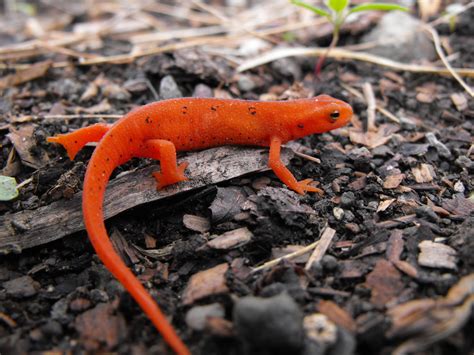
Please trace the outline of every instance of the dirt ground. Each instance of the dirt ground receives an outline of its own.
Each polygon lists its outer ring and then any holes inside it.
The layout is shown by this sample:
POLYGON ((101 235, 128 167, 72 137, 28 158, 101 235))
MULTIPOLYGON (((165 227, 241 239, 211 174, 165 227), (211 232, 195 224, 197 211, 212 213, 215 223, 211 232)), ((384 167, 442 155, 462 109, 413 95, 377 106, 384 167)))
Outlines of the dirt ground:
MULTIPOLYGON (((300 196, 286 188, 270 170, 262 171, 267 153, 251 147, 238 157, 231 148, 218 148, 209 152, 182 154, 184 160, 221 161, 201 169, 210 176, 162 193, 143 182, 154 162, 135 158, 114 172, 116 202, 106 223, 116 250, 155 298, 193 354, 291 353, 300 354, 387 354, 391 353, 444 354, 473 354, 474 296, 473 132, 474 101, 451 75, 413 73, 349 59, 328 59, 318 80, 313 73, 314 57, 291 57, 239 73, 231 51, 215 53, 205 47, 174 48, 117 64, 100 58, 131 52, 128 32, 105 33, 90 41, 21 50, 14 46, 26 42, 39 27, 51 25, 58 39, 78 23, 92 24, 113 16, 96 3, 95 13, 80 6, 37 5, 36 15, 1 16, 0 31, 0 157, 1 175, 14 176, 21 185, 19 198, 0 203, 0 354, 53 353, 93 353, 152 354, 170 353, 156 329, 96 256, 80 221, 80 191, 93 146, 88 146, 71 162, 61 147, 47 143, 44 138, 99 122, 111 122, 137 106, 168 97, 185 96, 208 96, 250 99, 284 99, 305 97, 324 93, 351 103, 356 113, 351 125, 329 133, 307 137, 289 145, 290 169, 298 179, 313 178, 325 193, 300 196), (295 258, 285 258, 274 265, 264 264, 320 240, 318 246, 295 258), (376 97, 379 109, 372 118, 363 86, 376 97), (75 54, 84 52, 96 55, 85 58, 99 63, 84 64, 75 54), (253 301, 257 311, 241 300, 253 301), (255 159, 255 166, 242 160, 255 159), (124 198, 132 190, 134 198, 124 198)), ((447 23, 435 26, 446 48, 452 50, 451 65, 457 68, 474 68, 474 8, 459 14, 454 32, 447 23)), ((200 22, 212 18, 202 7, 189 19, 146 11, 149 26, 198 27, 200 22)), ((331 37, 325 26, 295 31, 294 46, 328 45, 331 37)), ((340 45, 353 45, 381 19, 378 15, 352 33, 343 31, 340 45)), ((284 41, 284 34, 270 35, 272 47, 284 41)), ((464 77, 468 85, 474 86, 473 78, 464 77)))

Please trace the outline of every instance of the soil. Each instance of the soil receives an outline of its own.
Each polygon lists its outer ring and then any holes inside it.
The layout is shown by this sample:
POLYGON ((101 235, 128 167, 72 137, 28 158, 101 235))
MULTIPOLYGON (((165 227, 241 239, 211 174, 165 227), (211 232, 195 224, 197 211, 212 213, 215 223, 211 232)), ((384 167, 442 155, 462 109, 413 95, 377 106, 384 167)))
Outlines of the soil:
MULTIPOLYGON (((296 155, 288 166, 297 179, 314 178, 325 193, 299 196, 287 190, 271 171, 255 172, 213 185, 204 186, 151 203, 132 208, 106 221, 118 252, 146 286, 194 354, 276 353, 271 341, 263 347, 240 333, 234 315, 236 300, 247 295, 266 299, 286 291, 306 317, 316 313, 325 314, 338 330, 335 340, 306 338, 295 353, 320 354, 340 353, 388 354, 407 341, 419 342, 437 333, 428 309, 418 314, 422 326, 402 332, 396 307, 414 300, 447 300, 449 290, 474 272, 473 213, 473 166, 474 102, 453 78, 446 76, 406 73, 360 62, 327 60, 319 80, 312 75, 313 58, 289 58, 286 66, 269 64, 238 75, 224 57, 214 57, 196 48, 144 57, 127 64, 78 65, 73 59, 67 68, 51 68, 41 77, 4 90, 0 100, 1 156, 2 175, 14 176, 19 183, 31 178, 14 201, 0 202, 0 213, 4 216, 35 210, 78 194, 93 147, 86 147, 71 163, 62 148, 45 142, 46 137, 99 122, 115 122, 104 114, 121 115, 138 106, 180 92, 184 96, 206 94, 253 99, 268 97, 279 99, 324 93, 351 103, 356 116, 351 126, 333 132, 300 139, 305 153, 320 159, 320 164, 296 155), (319 238, 327 226, 336 231, 322 259, 305 270, 306 257, 286 260, 256 273, 250 270, 285 253, 285 248, 309 245, 319 238), (401 120, 398 124, 377 112, 375 130, 367 131, 367 103, 346 90, 347 85, 358 88, 369 82, 384 108, 401 120), (221 284, 195 298, 189 297, 192 276, 210 270, 225 263, 221 284), (224 313, 208 320, 203 330, 193 330, 185 316, 195 306, 219 304, 224 313), (236 233, 243 243, 216 247, 215 236, 243 228, 251 233, 236 233), (422 248, 433 248, 435 255, 423 260, 422 248), (337 349, 336 344, 347 344, 347 349, 337 349), (87 90, 97 90, 84 100, 87 90), (286 69, 295 67, 302 76, 286 69), (15 143, 14 132, 22 138, 15 143)), ((89 242, 85 230, 42 245, 40 232, 37 246, 22 250, 4 246, 0 266, 0 353, 73 352, 114 352, 122 354, 158 354, 170 352, 153 326, 125 290, 102 265, 89 242)), ((438 322, 459 319, 459 324, 424 349, 414 347, 420 353, 473 353, 473 317, 456 311, 465 301, 449 304, 449 312, 439 316, 438 322)), ((451 63, 454 67, 472 68, 474 64, 473 9, 463 13, 453 33, 446 24, 437 28, 457 54, 451 63)), ((101 50, 102 56, 129 50, 119 39, 110 39, 101 50)), ((118 168, 114 176, 149 166, 153 162, 135 159, 118 168)), ((346 34, 341 44, 355 41, 346 34)), ((1 77, 15 72, 4 68, 1 77)), ((472 298, 472 286, 463 299, 472 298)), ((328 43, 328 36, 316 40, 328 43)), ((35 60, 48 59, 47 53, 35 60)), ((21 225, 14 230, 21 235, 21 225)))

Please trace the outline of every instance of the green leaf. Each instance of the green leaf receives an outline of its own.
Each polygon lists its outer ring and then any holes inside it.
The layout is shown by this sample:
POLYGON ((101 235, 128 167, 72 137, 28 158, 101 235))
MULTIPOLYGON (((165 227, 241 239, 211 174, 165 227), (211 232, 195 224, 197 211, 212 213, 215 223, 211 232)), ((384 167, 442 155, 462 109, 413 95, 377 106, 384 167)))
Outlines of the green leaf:
POLYGON ((328 0, 327 3, 328 7, 336 12, 342 12, 349 4, 349 0, 328 0))
POLYGON ((410 10, 406 7, 395 4, 383 3, 365 3, 358 5, 349 10, 349 13, 352 13, 366 11, 392 11, 396 10, 403 11, 408 11, 410 10))
POLYGON ((18 197, 19 193, 17 189, 17 184, 15 178, 6 176, 0 175, 0 201, 9 201, 14 199, 18 197))
POLYGON ((331 14, 326 11, 318 7, 313 6, 302 1, 296 0, 292 0, 291 3, 298 6, 308 9, 321 16, 327 17, 330 18, 331 14))

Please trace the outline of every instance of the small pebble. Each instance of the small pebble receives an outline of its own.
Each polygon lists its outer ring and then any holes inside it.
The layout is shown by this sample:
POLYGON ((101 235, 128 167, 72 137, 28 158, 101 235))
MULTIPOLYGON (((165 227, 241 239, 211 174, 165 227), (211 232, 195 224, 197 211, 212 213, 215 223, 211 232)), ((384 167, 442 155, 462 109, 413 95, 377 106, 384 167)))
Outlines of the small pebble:
POLYGON ((192 96, 194 97, 205 98, 211 98, 213 97, 213 93, 212 89, 208 86, 204 84, 200 83, 195 86, 192 96))
POLYGON ((223 318, 225 314, 224 308, 221 304, 217 303, 213 303, 208 305, 192 307, 186 314, 185 319, 187 325, 192 329, 199 331, 203 330, 205 327, 208 319, 211 317, 223 318))
POLYGON ((281 353, 291 353, 296 351, 302 347, 303 343, 303 326, 302 322, 303 316, 301 311, 295 301, 286 293, 281 294, 267 299, 250 296, 242 298, 236 303, 233 314, 234 322, 238 333, 241 339, 253 347, 281 353))
POLYGON ((321 261, 321 263, 324 269, 328 271, 334 271, 337 269, 338 265, 338 261, 334 256, 330 255, 324 255, 321 261))
POLYGON ((463 168, 467 169, 469 171, 474 171, 474 163, 471 159, 464 155, 460 155, 455 161, 455 164, 460 167, 463 168))
POLYGON ((350 191, 349 192, 345 192, 341 195, 341 199, 340 204, 341 202, 341 207, 349 207, 353 205, 355 203, 356 199, 354 192, 350 191))
POLYGON ((457 181, 454 185, 454 191, 461 193, 464 193, 465 192, 465 188, 462 182, 461 181, 457 181))
POLYGON ((334 217, 338 220, 342 220, 342 219, 344 216, 344 211, 343 209, 339 207, 336 207, 333 209, 333 213, 334 217))
POLYGON ((238 80, 238 86, 241 91, 246 92, 252 91, 256 86, 256 84, 253 79, 248 76, 244 75, 241 75, 238 80))
POLYGON ((183 95, 174 79, 171 75, 166 75, 168 76, 163 77, 161 81, 160 80, 159 91, 159 95, 162 99, 166 99, 177 98, 184 96, 183 95))
POLYGON ((38 284, 29 276, 23 276, 18 278, 17 278, 3 283, 3 288, 5 288, 7 295, 16 298, 25 298, 33 296, 37 293, 38 288, 38 284))

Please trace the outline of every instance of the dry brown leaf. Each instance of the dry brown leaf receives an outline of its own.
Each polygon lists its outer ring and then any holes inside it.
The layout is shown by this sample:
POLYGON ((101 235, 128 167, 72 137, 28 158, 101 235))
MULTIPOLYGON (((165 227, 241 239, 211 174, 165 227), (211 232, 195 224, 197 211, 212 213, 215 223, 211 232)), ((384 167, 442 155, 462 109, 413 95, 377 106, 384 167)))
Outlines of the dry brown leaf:
POLYGON ((10 126, 10 132, 7 136, 14 146, 16 151, 22 160, 22 163, 30 167, 37 169, 45 165, 50 159, 47 153, 43 150, 39 149, 34 138, 33 137, 36 126, 32 124, 24 124, 26 125, 21 125, 17 128, 10 126))
POLYGON ((91 114, 98 113, 102 113, 111 111, 112 107, 108 101, 106 98, 96 105, 92 106, 88 108, 79 107, 79 106, 74 109, 75 113, 87 113, 91 114))
POLYGON ((352 129, 349 130, 349 136, 351 141, 356 144, 361 144, 371 148, 371 149, 387 143, 391 139, 393 134, 399 130, 398 126, 391 124, 383 124, 379 126, 378 131, 371 131, 365 132, 360 130, 352 129))
POLYGON ((229 290, 226 284, 225 274, 228 269, 228 264, 224 263, 216 266, 210 269, 198 272, 191 277, 183 293, 183 304, 188 305, 193 303, 197 300, 211 295, 225 293, 229 291, 229 290))
POLYGON ((202 233, 208 232, 211 226, 211 225, 209 220, 210 219, 194 215, 186 214, 183 217, 183 223, 185 227, 191 230, 202 233))
POLYGON ((382 259, 377 262, 373 271, 368 274, 365 283, 368 288, 371 289, 371 303, 379 307, 383 307, 387 303, 397 297, 403 289, 403 284, 400 273, 389 261, 382 259))
POLYGON ((239 247, 244 245, 248 243, 252 239, 253 235, 246 227, 241 228, 226 232, 221 235, 217 236, 213 239, 208 242, 207 244, 210 248, 215 249, 226 250, 239 247))
POLYGON ((323 300, 319 302, 318 307, 319 312, 327 316, 331 321, 340 326, 353 333, 356 331, 357 326, 355 321, 352 317, 346 310, 342 308, 332 301, 327 301, 323 300))
POLYGON ((26 69, 15 72, 17 73, 7 75, 1 78, 0 79, 0 90, 4 89, 24 83, 38 78, 44 76, 52 64, 52 60, 48 60, 42 62, 36 63, 26 69))

